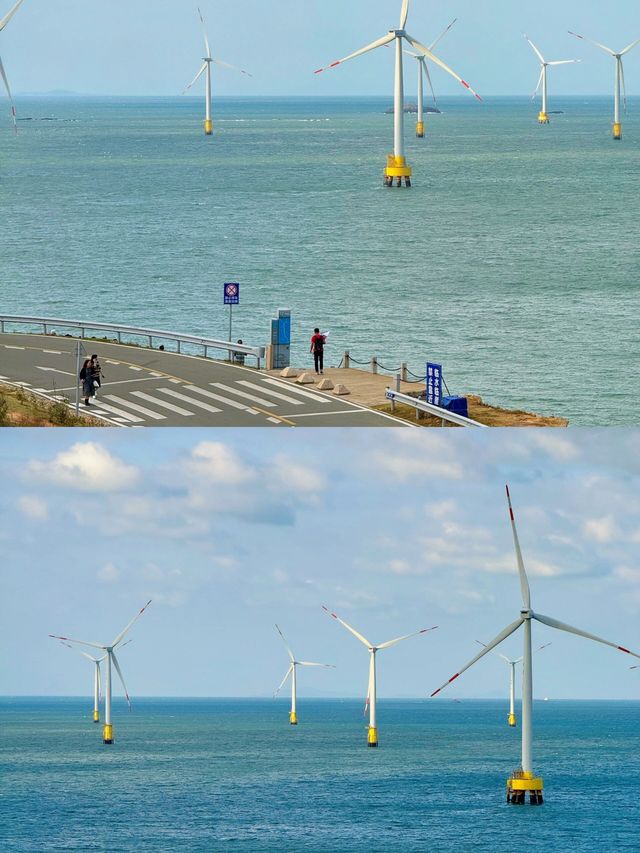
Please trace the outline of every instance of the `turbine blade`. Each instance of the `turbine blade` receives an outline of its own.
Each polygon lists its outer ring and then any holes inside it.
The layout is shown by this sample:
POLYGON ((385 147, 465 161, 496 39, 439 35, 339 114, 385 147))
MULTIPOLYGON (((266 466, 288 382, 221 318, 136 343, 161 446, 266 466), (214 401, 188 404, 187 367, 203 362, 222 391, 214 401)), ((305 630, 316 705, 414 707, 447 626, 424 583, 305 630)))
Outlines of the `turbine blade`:
POLYGON ((519 574, 522 594, 523 604, 526 609, 530 609, 530 589, 524 565, 518 537, 508 484, 506 488, 510 519, 512 530, 519 574))
POLYGON ((366 716, 370 703, 371 694, 372 690, 373 672, 373 666, 370 660, 369 677, 367 691, 363 712, 363 716, 366 716))
MULTIPOLYGON (((97 659, 87 653, 81 650, 80 654, 81 654, 90 661, 95 664, 98 662, 97 659)), ((69 648, 73 648, 70 645, 69 648)))
POLYGON ((204 62, 197 74, 194 78, 185 88, 182 93, 184 95, 199 79, 205 71, 207 66, 207 62, 204 62))
POLYGON ((452 21, 438 37, 434 42, 432 42, 429 48, 432 52, 437 45, 444 37, 457 21, 457 18, 452 20, 452 21))
POLYGON ((484 649, 440 687, 431 694, 431 698, 435 696, 456 679, 464 672, 472 666, 486 654, 498 645, 520 627, 524 620, 521 616, 517 620, 509 625, 488 644, 484 648, 484 649))
POLYGON ((115 648, 121 641, 137 620, 143 613, 147 608, 151 602, 150 599, 135 616, 125 628, 114 640, 111 645, 112 648, 115 648))
POLYGON ((431 92, 434 105, 437 109, 437 104, 435 92, 433 87, 431 78, 428 66, 425 60, 421 60, 421 69, 425 74, 428 85, 431 92))
POLYGON ((404 30, 407 21, 409 9, 409 0, 403 0, 403 4, 402 4, 400 17, 399 28, 400 30, 404 30))
POLYGON ((636 46, 640 43, 640 39, 639 39, 635 41, 634 41, 620 52, 620 56, 624 55, 630 51, 636 46))
POLYGON ((333 618, 339 622, 368 648, 372 648, 372 645, 366 638, 345 622, 333 612, 329 611, 327 607, 323 605, 323 609, 333 618))
POLYGON ((67 637, 56 635, 51 635, 50 633, 49 637, 65 641, 68 643, 72 643, 100 649, 101 650, 105 650, 107 646, 100 644, 94 642, 80 641, 72 639, 67 637))
POLYGON ((208 58, 211 58, 211 51, 206 30, 205 25, 204 19, 201 11, 199 6, 197 10, 199 15, 202 26, 205 44, 206 49, 208 58))
MULTIPOLYGON (((98 678, 98 696, 99 702, 102 697, 101 676, 100 659, 96 663, 98 678)), ((105 658, 101 659, 102 660, 105 658)))
POLYGON ((238 67, 218 59, 213 59, 214 63, 220 66, 228 69, 237 71, 242 74, 249 77, 253 76, 248 72, 238 67))
POLYGON ((626 648, 597 636, 554 619, 537 613, 533 613, 533 618, 540 622, 556 629, 575 634, 595 641, 606 645, 631 655, 640 659, 640 654, 633 652, 626 648))
POLYGON ((572 64, 579 63, 583 60, 577 59, 571 59, 569 60, 551 61, 546 64, 549 66, 557 66, 567 64, 572 64))
POLYGON ((408 635, 404 635, 376 646, 377 649, 380 650, 386 649, 400 642, 409 638, 423 634, 436 629, 438 626, 432 626, 434 627, 419 630, 408 635))
POLYGON ((537 95, 543 80, 544 74, 544 65, 541 69, 537 84, 531 98, 532 102, 536 97, 537 95))
POLYGON ((19 0, 15 4, 5 16, 0 21, 0 31, 2 31, 15 14, 24 1, 25 0, 19 0))
POLYGON ((284 677, 282 681, 274 693, 274 698, 276 697, 286 682, 292 672, 294 667, 294 663, 292 662, 284 677))
POLYGON ((538 652, 552 645, 552 642, 549 642, 537 648, 535 651, 538 652))
POLYGON ((620 59, 620 71, 622 88, 623 98, 623 104, 625 113, 627 109, 626 84, 625 85, 624 69, 622 59, 620 59))
POLYGON ((429 49, 406 33, 404 36, 411 45, 422 53, 428 58, 452 76, 474 95, 479 100, 483 99, 472 89, 470 85, 448 66, 431 52, 429 49))
POLYGON ((115 654, 112 650, 111 655, 113 663, 123 687, 125 694, 126 699, 131 712, 131 703, 130 699, 119 664, 115 654))
POLYGON ((298 665, 305 666, 314 666, 328 668, 336 668, 335 665, 331 665, 322 663, 311 662, 305 661, 297 661, 298 665))
POLYGON ((572 31, 567 31, 572 35, 573 35, 579 39, 586 41, 594 45, 603 50, 612 56, 616 55, 614 51, 606 46, 594 41, 593 40, 578 34, 572 31))
POLYGON ((389 43, 395 39, 395 35, 392 33, 388 33, 388 34, 342 59, 336 61, 325 67, 318 69, 313 73, 318 74, 322 72, 335 67, 349 60, 357 57, 386 44, 389 43))
POLYGON ((1 58, 0 60, 0 76, 2 77, 7 93, 10 102, 12 119, 14 127, 14 131, 17 133, 18 132, 17 123, 16 110, 6 73, 1 58))
MULTIPOLYGON (((494 654, 502 659, 509 664, 513 663, 513 661, 508 657, 500 652, 494 651, 494 654)), ((485 648, 486 648, 486 644, 481 642, 481 641, 476 640, 475 642, 481 646, 485 648)))
POLYGON ((291 650, 287 644, 286 640, 282 632, 277 624, 275 626, 282 639, 291 661, 293 663, 295 659, 293 654, 291 650))
POLYGON ((529 38, 526 34, 523 34, 525 39, 529 44, 541 62, 545 63, 544 58, 540 51, 535 45, 529 38))

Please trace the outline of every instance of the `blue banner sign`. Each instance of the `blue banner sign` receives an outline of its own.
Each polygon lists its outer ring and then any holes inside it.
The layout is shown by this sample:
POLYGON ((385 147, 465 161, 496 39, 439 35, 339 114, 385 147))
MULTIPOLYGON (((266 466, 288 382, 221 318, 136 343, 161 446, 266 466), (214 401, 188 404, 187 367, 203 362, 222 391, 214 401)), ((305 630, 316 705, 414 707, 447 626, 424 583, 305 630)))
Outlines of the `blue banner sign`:
POLYGON ((442 399, 442 364, 427 363, 426 368, 426 388, 427 402, 434 405, 440 406, 442 399))
POLYGON ((240 283, 224 283, 224 305, 238 305, 240 300, 239 294, 240 288, 240 283))

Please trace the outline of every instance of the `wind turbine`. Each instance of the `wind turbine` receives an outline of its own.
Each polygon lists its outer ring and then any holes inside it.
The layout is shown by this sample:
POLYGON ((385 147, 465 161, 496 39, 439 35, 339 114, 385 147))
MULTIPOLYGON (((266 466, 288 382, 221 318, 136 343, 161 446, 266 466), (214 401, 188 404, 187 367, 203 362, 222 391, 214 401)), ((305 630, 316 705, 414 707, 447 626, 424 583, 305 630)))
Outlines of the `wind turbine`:
POLYGON ((524 37, 540 61, 541 65, 540 75, 533 95, 532 101, 536 96, 542 84, 542 104, 537 121, 541 124, 549 124, 549 118, 547 108, 548 95, 547 74, 547 67, 578 63, 582 60, 569 60, 549 61, 545 60, 542 54, 525 33, 524 37))
MULTIPOLYGON (((106 654, 99 658, 96 658, 83 651, 79 652, 94 664, 94 698, 93 723, 100 723, 99 705, 101 697, 101 678, 100 663, 105 660, 107 656, 106 654)), ((68 648, 72 649, 75 648, 66 642, 62 640, 62 644, 68 648)))
MULTIPOLYGON (((517 721, 515 711, 515 680, 516 682, 515 668, 518 663, 522 662, 523 658, 522 656, 514 660, 511 659, 501 653, 495 653, 506 662, 510 667, 510 688, 509 692, 510 700, 510 708, 508 718, 508 725, 515 728, 517 721)), ((551 645, 551 643, 547 643, 537 648, 536 652, 540 651, 545 648, 551 645)), ((486 647, 486 645, 480 641, 475 641, 481 646, 486 647)))
POLYGON ((614 113, 613 130, 613 136, 614 140, 622 140, 622 127, 620 111, 621 93, 621 88, 623 96, 625 112, 626 110, 626 91, 623 66, 622 57, 629 52, 640 43, 640 39, 633 42, 621 51, 617 52, 601 44, 569 30, 569 33, 582 40, 587 41, 596 46, 607 53, 615 59, 614 113))
POLYGON ((378 741, 376 709, 377 690, 376 675, 376 652, 389 648, 406 639, 434 630, 437 626, 420 630, 411 634, 402 636, 378 645, 374 645, 334 613, 330 611, 323 605, 325 612, 341 624, 362 643, 367 647, 370 655, 369 681, 367 699, 365 703, 365 715, 369 706, 369 721, 367 742, 369 747, 378 747, 378 741))
POLYGON ((395 86, 394 109, 394 153, 387 156, 387 164, 384 174, 384 184, 389 187, 393 185, 393 179, 396 178, 397 186, 401 186, 404 178, 405 186, 410 187, 412 170, 406 161, 404 143, 404 94, 403 71, 403 40, 413 47, 426 58, 429 59, 456 79, 480 100, 480 96, 458 75, 427 48, 407 33, 405 29, 409 8, 409 0, 403 0, 401 10, 399 28, 382 37, 342 59, 332 63, 327 67, 319 69, 314 73, 318 74, 328 69, 395 41, 395 86))
MULTIPOLYGON (((418 89, 416 137, 424 139, 424 78, 426 77, 433 99, 434 106, 437 106, 435 93, 433 88, 425 54, 416 54, 415 52, 404 49, 404 53, 411 56, 417 60, 418 70, 418 89)), ((431 52, 443 37, 453 26, 458 19, 454 19, 437 39, 428 47, 431 52)))
MULTIPOLYGON (((17 126, 16 111, 8 80, 1 58, 0 59, 0 76, 2 77, 8 96, 11 106, 11 113, 15 132, 17 133, 17 126)), ((0 21, 0 32, 4 29, 15 14, 24 1, 25 0, 18 0, 6 15, 0 21)))
POLYGON ((220 60, 212 57, 211 50, 201 10, 198 7, 198 12, 202 25, 206 52, 206 56, 203 59, 203 63, 197 74, 191 82, 183 91, 183 95, 196 83, 203 74, 205 74, 205 114, 204 129, 206 135, 212 135, 213 131, 212 110, 212 83, 211 64, 213 63, 219 66, 238 71, 243 74, 250 77, 252 75, 241 69, 220 60))
POLYGON ((522 698, 522 744, 521 767, 514 772, 507 782, 507 802, 521 804, 525 802, 526 793, 529 792, 531 804, 543 804, 543 779, 533 773, 532 750, 532 660, 531 631, 532 619, 545 625, 599 642, 636 657, 640 656, 617 644, 533 611, 531 607, 530 589, 518 538, 508 485, 506 491, 522 596, 522 606, 518 618, 497 635, 483 650, 439 688, 432 693, 432 698, 523 625, 524 633, 522 698))
POLYGON ((300 661, 296 660, 282 632, 276 623, 276 628, 284 643, 290 659, 290 665, 282 681, 277 689, 274 693, 274 698, 276 697, 290 676, 291 676, 291 708, 289 716, 290 725, 298 725, 297 710, 297 675, 296 668, 299 666, 310 666, 330 668, 336 668, 332 665, 305 661, 300 661))
POLYGON ((124 629, 116 637, 109 645, 92 642, 75 640, 67 637, 55 635, 49 635, 50 637, 61 640, 67 643, 72 643, 100 649, 106 652, 107 663, 105 685, 105 718, 103 732, 103 743, 111 745, 114 741, 114 736, 111 711, 112 697, 112 663, 115 668, 123 687, 129 708, 131 710, 131 702, 115 652, 115 648, 121 644, 125 636, 137 620, 151 603, 150 599, 124 629))

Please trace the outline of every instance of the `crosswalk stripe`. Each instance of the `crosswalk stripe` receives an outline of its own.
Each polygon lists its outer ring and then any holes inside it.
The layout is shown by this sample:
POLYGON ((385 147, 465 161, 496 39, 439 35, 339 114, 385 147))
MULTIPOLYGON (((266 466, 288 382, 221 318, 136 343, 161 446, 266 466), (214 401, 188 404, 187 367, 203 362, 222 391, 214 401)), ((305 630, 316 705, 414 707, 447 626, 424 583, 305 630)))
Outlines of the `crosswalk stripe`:
MULTIPOLYGON (((317 393, 314 393, 292 385, 287 384, 287 391, 309 398, 319 403, 326 404, 331 404, 331 400, 317 393)), ((283 387, 280 381, 267 377, 263 377, 261 381, 271 384, 273 384, 281 388, 283 387)))
POLYGON ((219 395, 197 386, 187 386, 184 390, 197 393, 216 400, 234 408, 249 412, 253 414, 258 414, 255 410, 251 409, 245 404, 221 395, 219 395))
POLYGON ((143 419, 101 401, 100 403, 85 407, 90 411, 95 408, 100 414, 100 410, 103 409, 116 415, 116 416, 123 417, 129 422, 134 423, 143 423, 143 419))
POLYGON ((195 415, 194 413, 182 408, 167 401, 161 400, 143 392, 139 391, 133 391, 131 394, 161 407, 177 413, 186 417, 195 415))
POLYGON ((153 411, 137 404, 115 395, 106 395, 106 398, 115 402, 122 406, 129 408, 155 420, 162 420, 166 419, 166 416, 153 411))
POLYGON ((169 378, 169 382, 170 382, 174 384, 182 384, 183 380, 182 380, 175 378, 169 378))
POLYGON ((209 384, 215 387, 219 388, 225 391, 250 400, 268 408, 276 407, 277 404, 271 401, 256 396, 236 388, 218 382, 209 384))
POLYGON ((276 418, 272 417, 268 417, 267 420, 273 423, 281 425, 282 423, 282 421, 281 421, 276 418))
POLYGON ((129 369, 131 369, 133 371, 139 372, 143 369, 142 368, 130 365, 129 364, 129 369))
POLYGON ((256 383, 253 383, 246 380, 239 380, 238 384, 254 389, 262 393, 266 393, 272 396, 283 400, 293 405, 304 405, 304 403, 297 399, 272 390, 256 383))
POLYGON ((160 388, 156 390, 178 399, 182 400, 205 410, 215 413, 220 413, 221 409, 211 406, 208 404, 198 400, 193 399, 172 389, 166 388, 160 388))

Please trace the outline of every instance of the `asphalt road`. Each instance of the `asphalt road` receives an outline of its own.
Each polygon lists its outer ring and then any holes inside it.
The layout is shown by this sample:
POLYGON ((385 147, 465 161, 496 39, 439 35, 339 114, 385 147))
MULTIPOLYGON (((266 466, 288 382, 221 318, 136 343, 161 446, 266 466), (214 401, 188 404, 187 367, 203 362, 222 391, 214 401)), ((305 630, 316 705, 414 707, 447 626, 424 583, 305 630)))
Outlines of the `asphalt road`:
MULTIPOLYGON (((104 374, 103 385, 87 411, 113 425, 126 427, 163 426, 233 427, 262 426, 350 427, 405 426, 402 422, 340 398, 269 376, 252 369, 194 357, 124 345, 83 341, 84 350, 89 355, 97 352, 104 374)), ((0 380, 24 387, 51 400, 66 399, 75 404, 76 382, 76 339, 63 337, 26 334, 1 334, 0 339, 0 380)))

